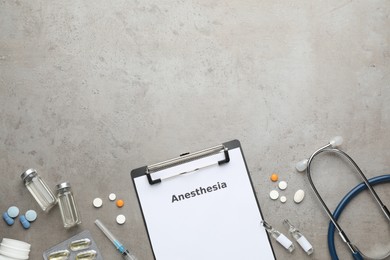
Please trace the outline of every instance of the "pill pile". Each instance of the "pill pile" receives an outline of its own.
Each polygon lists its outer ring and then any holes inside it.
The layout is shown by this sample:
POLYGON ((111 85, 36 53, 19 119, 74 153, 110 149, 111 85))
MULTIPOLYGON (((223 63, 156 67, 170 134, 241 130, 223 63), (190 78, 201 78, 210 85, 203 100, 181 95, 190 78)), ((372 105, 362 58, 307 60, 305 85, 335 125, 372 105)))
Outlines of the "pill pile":
MULTIPOLYGON (((117 199, 117 197, 115 193, 110 193, 108 197, 108 199, 112 202, 114 202, 116 199, 115 205, 119 208, 121 208, 125 205, 124 200, 120 199, 116 200, 117 199)), ((95 198, 92 203, 95 208, 99 208, 103 206, 103 200, 100 198, 95 198)), ((121 225, 125 223, 126 219, 127 218, 123 215, 121 214, 116 217, 116 222, 121 225)))
POLYGON ((36 211, 32 210, 28 210, 24 215, 19 213, 20 212, 19 208, 15 206, 10 206, 7 211, 3 213, 2 217, 5 222, 8 226, 12 226, 15 222, 15 220, 19 215, 19 221, 24 229, 29 229, 31 225, 30 223, 36 220, 37 216, 37 215, 36 211))
MULTIPOLYGON (((301 189, 300 189, 296 191, 294 195, 294 202, 298 204, 302 202, 304 198, 305 194, 305 192, 301 189)), ((272 200, 277 200, 279 197, 279 192, 275 189, 274 189, 270 191, 269 196, 272 200)), ((282 191, 286 190, 288 186, 288 183, 285 181, 280 181, 277 186, 282 191)), ((278 174, 274 173, 270 176, 270 180, 273 182, 275 182, 279 180, 279 178, 278 174)), ((287 201, 287 197, 285 196, 281 196, 280 199, 281 202, 284 203, 287 201)))

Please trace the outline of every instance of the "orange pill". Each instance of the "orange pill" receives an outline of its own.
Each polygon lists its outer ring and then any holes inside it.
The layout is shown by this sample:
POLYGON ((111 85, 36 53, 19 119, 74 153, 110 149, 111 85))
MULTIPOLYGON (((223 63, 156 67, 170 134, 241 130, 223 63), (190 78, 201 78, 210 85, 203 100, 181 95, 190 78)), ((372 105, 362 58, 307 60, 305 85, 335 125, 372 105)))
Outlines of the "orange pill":
POLYGON ((276 182, 278 179, 278 175, 274 173, 275 174, 272 174, 270 178, 272 180, 270 181, 276 182))
POLYGON ((124 201, 122 200, 117 200, 116 203, 117 207, 121 208, 122 207, 124 206, 124 201))

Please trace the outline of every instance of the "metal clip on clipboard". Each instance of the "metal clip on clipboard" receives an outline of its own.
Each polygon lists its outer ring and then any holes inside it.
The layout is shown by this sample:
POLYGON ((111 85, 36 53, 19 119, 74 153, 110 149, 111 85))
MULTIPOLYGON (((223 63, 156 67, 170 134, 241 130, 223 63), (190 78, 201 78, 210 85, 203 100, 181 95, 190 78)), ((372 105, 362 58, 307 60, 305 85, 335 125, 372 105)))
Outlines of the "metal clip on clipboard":
POLYGON ((183 154, 179 157, 158 163, 151 165, 146 167, 146 173, 149 184, 151 185, 159 183, 164 179, 166 179, 178 176, 199 170, 208 167, 215 165, 221 165, 230 162, 229 152, 228 154, 228 148, 223 145, 219 145, 214 147, 195 152, 183 154), (151 174, 155 172, 175 166, 181 164, 205 157, 220 153, 220 152, 224 152, 225 158, 226 159, 222 160, 196 168, 195 169, 183 172, 170 176, 162 178, 152 179, 151 174))

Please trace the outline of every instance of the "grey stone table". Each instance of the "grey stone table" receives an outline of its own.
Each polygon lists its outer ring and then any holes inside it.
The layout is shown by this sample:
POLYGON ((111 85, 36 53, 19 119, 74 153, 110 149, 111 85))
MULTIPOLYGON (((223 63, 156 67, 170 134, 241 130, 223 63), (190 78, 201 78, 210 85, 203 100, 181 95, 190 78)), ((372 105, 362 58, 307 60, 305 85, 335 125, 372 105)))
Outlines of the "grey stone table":
MULTIPOLYGON (((1 0, 0 6, 0 166, 2 170, 0 186, 0 213, 13 204, 23 210, 36 209, 39 217, 27 231, 18 223, 10 227, 0 220, 0 237, 19 239, 32 244, 31 259, 41 259, 44 250, 84 230, 90 230, 105 259, 122 259, 115 249, 93 223, 96 218, 100 218, 115 235, 141 259, 154 259, 129 173, 134 168, 172 158, 184 152, 193 151, 234 139, 241 141, 257 196, 265 218, 279 230, 287 232, 281 221, 286 217, 298 227, 314 245, 315 253, 308 258, 299 247, 291 255, 272 240, 277 259, 329 259, 326 240, 328 220, 309 187, 306 177, 294 170, 295 163, 309 155, 335 135, 342 135, 345 140, 343 147, 359 164, 368 177, 389 173, 390 143, 390 30, 390 3, 384 0, 372 1, 333 0, 329 1, 204 1, 66 1, 61 3, 43 0, 1 0), (20 173, 29 168, 36 168, 52 188, 63 180, 71 183, 84 222, 77 228, 66 230, 62 227, 58 206, 48 214, 42 213, 21 182, 20 173), (275 172, 290 185, 285 192, 288 202, 270 201, 268 194, 275 185, 268 177, 275 172), (125 206, 119 210, 107 197, 112 191, 125 201, 125 206), (301 204, 294 204, 292 198, 296 189, 304 189, 307 195, 301 204), (92 206, 92 199, 100 196, 105 204, 98 210, 92 206), (115 224, 115 216, 122 213, 128 218, 124 225, 115 224)), ((384 253, 389 246, 390 236, 389 227, 367 194, 361 194, 347 210, 340 221, 352 240, 368 253, 374 255, 384 253)), ((360 181, 344 162, 326 155, 314 165, 314 178, 329 206, 333 209, 344 194, 360 181)), ((337 237, 336 242, 340 259, 350 259, 348 250, 337 237)), ((389 184, 376 188, 384 202, 390 202, 389 184)))

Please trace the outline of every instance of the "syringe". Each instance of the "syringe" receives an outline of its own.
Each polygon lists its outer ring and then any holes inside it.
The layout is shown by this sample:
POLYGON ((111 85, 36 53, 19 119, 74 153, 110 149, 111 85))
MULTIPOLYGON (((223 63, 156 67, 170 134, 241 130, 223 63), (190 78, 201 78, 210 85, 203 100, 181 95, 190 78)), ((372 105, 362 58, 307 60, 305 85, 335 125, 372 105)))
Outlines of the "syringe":
POLYGON ((125 260, 137 260, 137 258, 124 247, 113 235, 103 224, 100 220, 96 219, 95 222, 95 223, 99 228, 106 236, 106 237, 110 239, 110 241, 114 244, 117 249, 122 255, 125 260))

